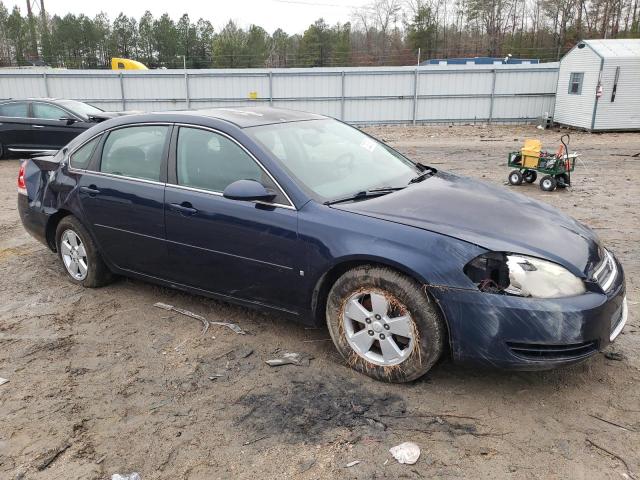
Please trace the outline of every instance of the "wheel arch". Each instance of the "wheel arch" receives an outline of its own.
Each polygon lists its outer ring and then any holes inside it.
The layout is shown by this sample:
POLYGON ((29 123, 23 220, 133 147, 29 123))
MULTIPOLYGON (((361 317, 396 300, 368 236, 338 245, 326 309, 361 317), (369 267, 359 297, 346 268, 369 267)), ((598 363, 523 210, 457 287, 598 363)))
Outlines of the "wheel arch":
POLYGON ((70 215, 74 215, 71 211, 64 209, 59 209, 57 212, 50 216, 47 222, 46 228, 45 235, 46 240, 49 247, 53 252, 57 252, 56 237, 56 230, 58 225, 62 219, 70 215))
POLYGON ((364 266, 383 267, 395 270, 409 277, 420 285, 436 307, 445 327, 446 343, 450 350, 452 340, 448 320, 443 310, 440 306, 435 296, 430 293, 431 284, 416 272, 404 265, 383 258, 375 257, 351 257, 341 259, 335 263, 321 275, 317 281, 312 294, 311 309, 313 316, 314 323, 317 325, 323 325, 325 321, 325 312, 328 293, 339 277, 349 270, 355 268, 364 266))

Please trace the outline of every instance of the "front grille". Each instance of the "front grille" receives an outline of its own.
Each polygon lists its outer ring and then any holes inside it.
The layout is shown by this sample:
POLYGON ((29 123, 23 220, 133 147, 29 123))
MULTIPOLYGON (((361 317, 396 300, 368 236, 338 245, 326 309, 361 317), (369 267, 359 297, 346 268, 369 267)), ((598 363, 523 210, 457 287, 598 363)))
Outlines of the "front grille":
POLYGON ((606 292, 610 289, 617 275, 617 266, 614 257, 608 250, 604 249, 604 255, 602 260, 598 266, 596 267, 592 276, 593 280, 606 292))
POLYGON ((583 357, 589 355, 597 350, 597 341, 587 341, 589 342, 576 343, 572 344, 556 345, 525 343, 506 342, 513 353, 517 356, 533 360, 573 359, 583 357))

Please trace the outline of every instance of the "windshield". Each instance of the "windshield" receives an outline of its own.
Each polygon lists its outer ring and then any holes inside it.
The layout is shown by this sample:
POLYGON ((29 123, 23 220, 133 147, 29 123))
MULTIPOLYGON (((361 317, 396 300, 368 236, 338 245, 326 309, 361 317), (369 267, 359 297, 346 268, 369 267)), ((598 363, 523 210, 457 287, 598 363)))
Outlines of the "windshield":
POLYGON ((329 201, 368 190, 386 187, 396 188, 405 187, 419 170, 413 163, 382 143, 366 135, 357 129, 332 119, 284 123, 247 128, 247 132, 280 161, 285 168, 312 197, 320 201, 329 201))
POLYGON ((59 103, 76 114, 85 117, 89 117, 96 114, 101 114, 102 110, 89 104, 77 101, 71 100, 63 100, 58 102, 59 103))

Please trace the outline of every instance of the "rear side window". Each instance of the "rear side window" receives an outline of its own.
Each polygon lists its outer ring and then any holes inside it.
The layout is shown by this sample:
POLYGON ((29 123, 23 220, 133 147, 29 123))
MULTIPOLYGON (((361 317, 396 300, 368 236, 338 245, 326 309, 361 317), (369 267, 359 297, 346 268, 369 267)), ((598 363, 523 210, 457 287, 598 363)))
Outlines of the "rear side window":
POLYGON ((287 204, 286 199, 263 169, 237 144, 226 137, 210 131, 194 128, 182 127, 179 132, 177 144, 177 179, 179 185, 218 192, 223 192, 226 187, 235 181, 245 179, 258 181, 266 187, 279 193, 273 202, 287 204))
POLYGON ((0 105, 0 116, 15 117, 20 117, 24 118, 28 117, 28 108, 27 103, 9 103, 7 104, 0 105))
POLYGON ((99 143, 100 135, 92 140, 85 144, 73 153, 70 157, 70 163, 71 167, 79 169, 87 169, 91 159, 96 146, 99 143))
POLYGON ((70 115, 62 109, 53 105, 46 104, 42 103, 32 103, 33 116, 34 118, 43 119, 54 120, 58 120, 65 117, 69 117, 70 115))
POLYGON ((159 181, 161 177, 161 170, 163 162, 163 153, 169 127, 165 125, 155 125, 151 126, 145 126, 127 127, 112 131, 105 142, 102 154, 100 172, 136 178, 159 181))

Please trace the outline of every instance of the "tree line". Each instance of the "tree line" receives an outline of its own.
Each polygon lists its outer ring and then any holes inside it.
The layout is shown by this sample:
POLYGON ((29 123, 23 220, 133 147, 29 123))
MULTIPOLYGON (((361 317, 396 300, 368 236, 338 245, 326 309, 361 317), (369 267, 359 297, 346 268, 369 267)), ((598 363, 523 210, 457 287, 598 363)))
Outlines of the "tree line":
POLYGON ((353 10, 344 23, 329 25, 322 19, 317 20, 300 34, 289 34, 279 28, 271 34, 257 24, 244 28, 229 20, 221 30, 216 31, 211 21, 203 18, 193 21, 186 13, 176 21, 166 13, 157 18, 149 10, 139 19, 120 13, 113 21, 103 12, 91 18, 83 14, 51 15, 44 13, 29 17, 16 6, 10 12, 0 0, 0 66, 23 66, 38 61, 53 67, 74 68, 109 68, 111 57, 124 57, 141 61, 151 68, 181 68, 184 62, 188 68, 306 67, 319 66, 405 65, 416 64, 419 51, 422 59, 483 56, 503 57, 509 54, 518 57, 557 60, 580 39, 597 38, 631 38, 640 36, 640 11, 636 0, 374 0, 370 4, 353 10))

